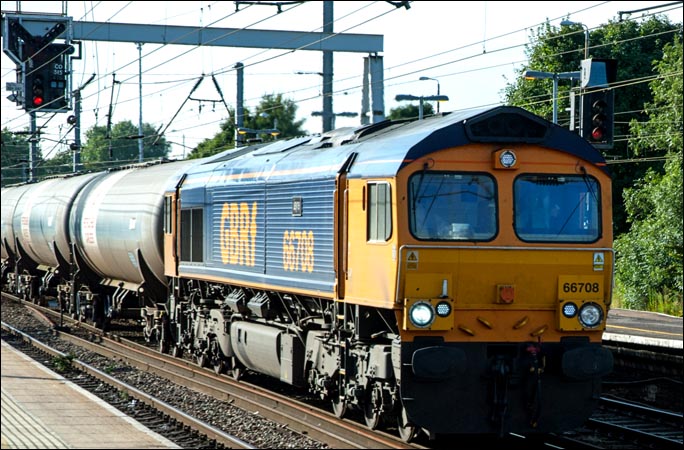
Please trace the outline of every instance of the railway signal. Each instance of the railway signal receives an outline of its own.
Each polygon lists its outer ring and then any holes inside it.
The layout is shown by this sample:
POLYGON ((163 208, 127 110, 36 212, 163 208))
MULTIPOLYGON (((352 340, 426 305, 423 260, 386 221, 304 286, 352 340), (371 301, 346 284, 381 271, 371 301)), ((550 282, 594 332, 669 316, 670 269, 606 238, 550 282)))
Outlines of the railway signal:
POLYGON ((592 59, 582 60, 581 83, 585 90, 582 96, 581 113, 581 133, 584 138, 597 148, 602 149, 612 149, 614 139, 614 90, 610 88, 610 84, 616 82, 617 70, 617 61, 613 59, 592 59))
POLYGON ((45 70, 41 71, 35 71, 32 73, 25 76, 24 93, 25 91, 25 107, 26 111, 32 111, 41 108, 45 103, 45 70))
POLYGON ((2 49, 16 64, 22 74, 20 95, 14 97, 15 101, 23 105, 26 111, 54 112, 65 112, 70 110, 70 61, 75 49, 69 42, 68 24, 70 19, 45 16, 8 15, 3 17, 3 31, 7 35, 2 49), (52 42, 62 34, 66 43, 52 42), (45 29, 49 31, 37 35, 36 33, 45 29))
POLYGON ((585 93, 583 97, 582 115, 582 129, 584 133, 584 137, 592 144, 601 148, 612 148, 614 135, 614 94, 613 90, 598 90, 585 93))
POLYGON ((26 111, 38 110, 42 112, 65 112, 70 110, 68 89, 69 85, 66 64, 67 55, 73 52, 73 46, 54 43, 49 45, 39 54, 33 58, 33 69, 27 68, 24 79, 25 107, 26 111))

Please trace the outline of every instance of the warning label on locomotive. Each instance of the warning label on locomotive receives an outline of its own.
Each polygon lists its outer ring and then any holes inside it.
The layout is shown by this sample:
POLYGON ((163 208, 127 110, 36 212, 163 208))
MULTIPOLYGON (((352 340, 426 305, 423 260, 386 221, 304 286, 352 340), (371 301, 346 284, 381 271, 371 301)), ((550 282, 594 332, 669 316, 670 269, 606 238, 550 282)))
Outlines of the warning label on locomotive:
POLYGON ((414 270, 418 268, 419 256, 419 252, 417 251, 412 250, 407 253, 407 260, 406 258, 407 265, 407 269, 411 269, 414 270))
POLYGON ((593 270, 596 271, 603 271, 605 262, 603 253, 601 252, 595 252, 593 256, 593 270))
POLYGON ((558 285, 558 298, 561 300, 570 300, 568 299, 584 300, 593 299, 598 300, 603 299, 604 291, 603 282, 604 280, 602 276, 560 275, 558 285))

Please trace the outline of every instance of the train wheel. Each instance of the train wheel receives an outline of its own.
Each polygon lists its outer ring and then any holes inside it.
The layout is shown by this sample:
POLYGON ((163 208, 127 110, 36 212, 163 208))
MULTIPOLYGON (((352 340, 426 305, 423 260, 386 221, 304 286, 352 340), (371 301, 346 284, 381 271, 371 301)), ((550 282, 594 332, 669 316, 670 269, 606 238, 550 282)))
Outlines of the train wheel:
POLYGON ((210 345, 211 351, 211 362, 214 370, 217 375, 219 375, 226 372, 227 364, 224 358, 223 354, 217 341, 213 340, 210 345))
POLYGON ((197 364, 201 367, 208 367, 209 359, 208 355, 207 354, 203 352, 196 357, 197 364))
POLYGON ((226 363, 222 360, 217 360, 219 361, 215 361, 213 365, 214 371, 217 375, 219 375, 226 372, 227 368, 227 367, 226 363))
POLYGON ((244 374, 245 369, 243 365, 236 359, 238 358, 233 357, 232 360, 232 365, 233 367, 229 374, 235 381, 239 381, 242 377, 244 374))
POLYGON ((364 417, 367 427, 372 430, 377 429, 381 420, 380 405, 377 403, 381 403, 381 392, 379 392, 379 387, 374 384, 365 391, 364 408, 364 417))
POLYGON ((182 356, 183 352, 183 348, 175 344, 171 346, 170 353, 173 357, 179 358, 182 356))
POLYGON ((161 353, 165 354, 169 352, 169 345, 167 340, 160 339, 158 342, 158 351, 161 353))
POLYGON ((332 402, 331 400, 333 412, 335 416, 341 419, 345 416, 347 409, 347 404, 346 399, 342 398, 337 394, 332 396, 332 402))
POLYGON ((417 433, 417 428, 413 425, 409 423, 405 408, 401 407, 401 411, 397 416, 397 427, 400 439, 405 442, 408 443, 414 439, 417 433))

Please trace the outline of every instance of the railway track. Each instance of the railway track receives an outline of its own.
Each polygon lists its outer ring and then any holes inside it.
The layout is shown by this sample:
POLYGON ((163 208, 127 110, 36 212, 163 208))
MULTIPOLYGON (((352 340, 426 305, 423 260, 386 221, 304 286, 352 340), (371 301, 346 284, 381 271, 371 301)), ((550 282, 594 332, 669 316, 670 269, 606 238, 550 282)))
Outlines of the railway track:
POLYGON ((598 410, 594 413, 589 421, 590 426, 602 429, 614 435, 622 435, 627 440, 636 441, 645 448, 662 449, 681 449, 684 443, 684 418, 681 414, 613 399, 602 397, 598 410))
POLYGON ((325 411, 245 382, 237 382, 225 376, 218 376, 211 370, 199 367, 193 363, 169 356, 113 333, 105 333, 84 323, 77 322, 50 309, 30 304, 25 304, 55 323, 62 323, 60 327, 51 326, 53 336, 58 337, 84 349, 165 379, 172 383, 189 388, 218 400, 277 423, 330 448, 425 448, 420 445, 406 444, 388 433, 370 431, 362 425, 349 420, 341 420, 325 411))
POLYGON ((171 405, 109 375, 90 365, 74 359, 70 356, 33 338, 27 334, 2 322, 2 336, 3 340, 35 360, 48 362, 51 369, 59 371, 72 382, 91 392, 147 427, 184 448, 218 448, 255 449, 252 445, 196 419, 171 405))
MULTIPOLYGON (((451 440, 423 441, 409 446, 387 433, 370 431, 364 426, 349 420, 340 420, 331 414, 310 405, 295 401, 285 395, 280 395, 243 381, 237 382, 225 376, 217 376, 212 370, 199 367, 189 360, 182 360, 164 355, 147 345, 135 342, 116 331, 105 333, 84 323, 73 321, 48 308, 42 308, 23 302, 28 306, 49 317, 51 321, 65 325, 69 332, 54 330, 53 334, 84 348, 151 374, 155 374, 177 385, 185 386, 214 398, 276 422, 316 441, 324 447, 344 448, 452 448, 455 442, 462 448, 481 448, 474 444, 451 440)), ((638 405, 628 413, 625 409, 633 404, 605 398, 596 413, 585 426, 595 437, 582 436, 583 432, 559 436, 549 436, 543 439, 509 439, 507 448, 546 448, 550 445, 556 448, 580 449, 613 448, 610 443, 620 439, 638 444, 633 448, 682 448, 682 415, 671 413, 647 421, 647 416, 653 417, 657 410, 646 414, 644 406, 638 405)))

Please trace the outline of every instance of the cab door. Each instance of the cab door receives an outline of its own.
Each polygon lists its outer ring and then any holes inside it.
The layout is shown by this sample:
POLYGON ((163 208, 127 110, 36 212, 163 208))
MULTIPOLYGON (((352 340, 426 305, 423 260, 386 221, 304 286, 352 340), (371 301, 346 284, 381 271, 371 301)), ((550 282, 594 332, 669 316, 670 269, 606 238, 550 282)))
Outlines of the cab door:
POLYGON ((395 229, 396 219, 396 206, 394 181, 390 179, 367 180, 363 179, 348 179, 347 187, 347 221, 345 228, 347 233, 346 258, 345 302, 387 309, 395 308, 397 265, 397 233, 395 229))
POLYGON ((164 236, 163 240, 164 250, 164 272, 166 276, 173 277, 178 277, 178 265, 177 236, 178 225, 177 221, 178 215, 177 201, 178 201, 176 192, 166 193, 164 200, 164 236))
POLYGON ((344 299, 348 266, 348 188, 346 174, 338 175, 337 188, 335 195, 336 210, 335 219, 336 241, 336 283, 337 299, 344 299))

